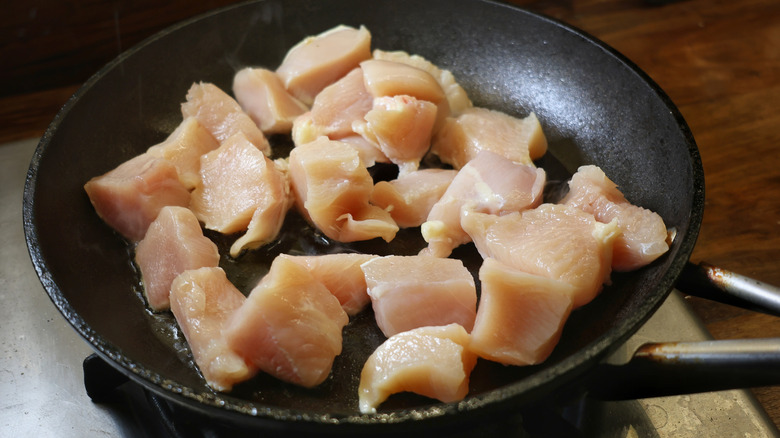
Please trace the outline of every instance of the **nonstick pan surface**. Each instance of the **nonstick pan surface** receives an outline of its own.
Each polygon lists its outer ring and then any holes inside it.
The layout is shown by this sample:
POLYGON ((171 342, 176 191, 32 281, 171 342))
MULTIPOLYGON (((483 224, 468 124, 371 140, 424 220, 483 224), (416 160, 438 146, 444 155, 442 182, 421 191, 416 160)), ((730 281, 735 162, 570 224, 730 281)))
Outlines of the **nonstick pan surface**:
MULTIPOLYGON (((31 257, 41 281, 57 308, 98 354, 127 376, 163 397, 213 417, 246 425, 291 427, 303 431, 379 431, 480 419, 526 404, 583 375, 643 324, 671 290, 694 246, 703 211, 703 174, 695 143, 684 120, 667 96, 637 67, 609 47, 578 30, 512 6, 487 1, 415 0, 270 0, 245 3, 210 13, 167 29, 118 57, 89 79, 59 112, 40 142, 30 166, 24 198, 24 225, 31 257), (181 121, 180 105, 193 81, 208 81, 229 92, 234 73, 245 66, 277 67, 292 44, 340 24, 366 26, 372 34, 372 47, 418 54, 451 71, 477 104, 521 117, 535 112, 549 140, 549 153, 540 161, 554 185, 563 183, 580 164, 598 164, 633 203, 658 212, 677 234, 669 252, 651 265, 636 272, 612 275, 612 282, 596 300, 573 313, 552 356, 541 366, 509 368, 482 360, 473 373, 470 395, 462 402, 446 404, 408 395, 393 396, 376 415, 361 415, 357 408, 357 384, 363 361, 383 340, 368 310, 352 320, 344 332, 344 352, 336 360, 330 378, 314 390, 298 388, 261 375, 224 395, 206 387, 171 316, 147 311, 132 261, 132 248, 98 218, 83 189, 83 184, 163 140, 181 121)), ((415 254, 424 244, 417 229, 404 231, 389 245, 379 242, 340 244, 325 240, 292 212, 278 242, 233 261, 224 255, 221 264, 238 287, 247 293, 262 276, 273 256, 281 252, 326 253, 346 250, 388 254, 415 254)), ((470 244, 455 251, 475 273, 480 261, 475 250, 470 244)), ((225 255, 232 238, 210 234, 225 255)), ((289 138, 271 137, 278 151, 290 146, 289 138)))

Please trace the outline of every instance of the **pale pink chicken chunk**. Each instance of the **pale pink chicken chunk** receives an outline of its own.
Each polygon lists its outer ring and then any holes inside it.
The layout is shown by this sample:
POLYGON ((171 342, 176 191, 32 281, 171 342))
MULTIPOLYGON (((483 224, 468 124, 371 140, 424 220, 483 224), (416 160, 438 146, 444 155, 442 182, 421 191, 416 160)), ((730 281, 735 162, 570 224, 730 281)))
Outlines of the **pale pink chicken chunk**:
POLYGON ((370 199, 371 203, 388 211, 399 227, 416 227, 421 225, 427 218, 433 205, 440 199, 455 177, 458 171, 451 169, 443 169, 429 168, 411 172, 390 181, 380 181, 376 183, 370 199))
POLYGON ((219 148, 201 157, 201 181, 192 193, 191 209, 206 228, 228 234, 248 230, 246 235, 237 240, 231 249, 231 255, 235 256, 246 248, 255 248, 274 239, 278 233, 291 202, 287 177, 240 132, 224 141, 219 148))
POLYGON ((451 113, 446 95, 440 84, 429 72, 406 63, 377 59, 370 59, 359 64, 363 70, 364 82, 367 90, 374 97, 391 97, 401 95, 411 96, 417 99, 431 102, 437 105, 435 131, 439 128, 451 113))
POLYGON ((601 291, 603 285, 609 281, 611 271, 612 249, 614 241, 621 233, 615 221, 608 224, 600 223, 590 214, 569 206, 554 204, 543 204, 534 209, 500 216, 464 211, 461 218, 462 227, 471 237, 483 258, 493 258, 513 268, 529 273, 567 282, 574 287, 572 300, 575 309, 589 302, 601 291))
POLYGON ((409 54, 403 51, 386 51, 375 49, 373 52, 373 58, 376 59, 404 63, 425 71, 435 78, 444 91, 452 116, 462 113, 465 109, 474 106, 466 92, 457 82, 453 74, 448 70, 440 68, 423 57, 415 54, 409 54))
POLYGON ((490 151, 480 151, 475 158, 461 168, 443 195, 430 209, 430 213, 421 227, 421 233, 429 245, 421 254, 443 257, 449 256, 453 249, 472 240, 460 224, 461 213, 464 209, 497 215, 521 211, 538 206, 541 202, 546 178, 544 170, 530 165, 518 164, 490 151))
MULTIPOLYGON (((378 163, 387 163, 390 161, 384 155, 376 144, 371 143, 359 135, 356 134, 340 138, 337 140, 350 146, 357 151, 359 157, 364 166, 368 168, 378 163)), ((308 112, 296 118, 293 124, 292 138, 295 145, 302 145, 316 140, 320 137, 326 137, 318 133, 318 129, 314 126, 311 117, 311 112, 308 112)))
POLYGON ((257 373, 257 368, 248 362, 229 347, 223 333, 224 328, 230 319, 246 300, 245 296, 228 280, 223 269, 216 267, 206 267, 198 269, 185 271, 174 279, 171 289, 171 310, 187 341, 197 365, 209 386, 218 391, 228 392, 236 384, 249 379, 257 373))
POLYGON ((291 137, 295 145, 302 145, 313 141, 322 136, 321 132, 321 127, 315 126, 312 116, 311 111, 307 111, 294 119, 291 131, 291 137))
POLYGON ((286 170, 286 162, 278 160, 272 162, 266 159, 265 168, 258 183, 263 193, 257 197, 257 207, 254 211, 247 227, 247 231, 232 244, 229 252, 232 257, 238 257, 242 251, 255 249, 267 244, 276 239, 283 225, 287 213, 294 203, 286 170))
POLYGON ((460 260, 456 259, 421 256, 386 256, 372 259, 360 266, 365 276, 377 324, 383 333, 388 337, 401 332, 424 326, 445 325, 456 322, 470 332, 476 316, 477 295, 474 278, 460 260))
POLYGON ((349 145, 357 151, 361 160, 367 168, 379 163, 389 163, 390 161, 382 152, 376 144, 368 141, 360 135, 357 134, 344 137, 338 140, 349 145))
POLYGON ((417 170, 421 160, 425 155, 430 147, 430 143, 437 112, 437 107, 431 102, 406 95, 398 95, 374 98, 372 109, 365 114, 365 121, 353 123, 353 129, 372 143, 377 144, 382 152, 390 161, 399 166, 399 171, 401 175, 417 170))
POLYGON ((565 323, 572 309, 573 286, 562 281, 526 273, 509 267, 489 257, 480 268, 481 293, 477 315, 471 335, 470 349, 480 357, 507 365, 530 365, 542 363, 552 352, 559 340, 565 323))
POLYGON ((250 293, 245 303, 238 309, 225 329, 225 335, 229 346, 255 366, 281 380, 305 387, 316 387, 328 377, 335 357, 342 352, 342 329, 348 322, 348 317, 335 297, 301 265, 285 257, 277 257, 266 275, 250 293))
POLYGON ((325 135, 332 139, 338 139, 355 134, 353 127, 354 121, 361 121, 373 105, 373 97, 365 88, 362 69, 357 67, 334 83, 328 86, 317 95, 311 109, 312 128, 314 132, 308 136, 315 138, 321 135, 325 135))
POLYGON ((221 143, 240 131, 247 139, 266 155, 271 156, 271 148, 267 139, 255 122, 244 112, 238 102, 214 84, 201 82, 193 84, 188 91, 185 102, 181 104, 181 111, 184 118, 194 117, 221 143))
POLYGON ((232 87, 234 96, 239 104, 257 125, 264 134, 290 133, 295 118, 308 111, 308 107, 288 93, 281 80, 275 72, 266 69, 247 67, 237 72, 234 77, 232 87))
POLYGON ((544 155, 547 149, 547 141, 536 116, 533 112, 527 117, 520 119, 498 111, 475 107, 464 110, 459 116, 447 118, 442 127, 433 138, 431 152, 437 155, 441 161, 459 169, 476 156, 479 151, 488 150, 503 156, 512 161, 523 164, 529 164, 544 155))
POLYGON ((305 266, 313 277, 322 283, 339 301, 347 315, 352 316, 363 310, 370 301, 367 291, 366 280, 360 265, 376 257, 376 255, 353 253, 337 253, 331 254, 304 256, 284 256, 295 262, 305 266))
POLYGON ((193 117, 188 117, 162 142, 149 148, 147 152, 152 156, 168 160, 177 168, 179 178, 184 186, 189 190, 193 190, 199 180, 200 156, 217 148, 220 143, 193 117))
POLYGON ((190 202, 190 193, 180 180, 175 165, 167 160, 155 157, 149 154, 141 154, 125 162, 103 175, 91 179, 83 186, 99 217, 120 234, 131 241, 138 241, 143 238, 148 228, 163 207, 170 205, 187 207, 190 202))
POLYGON ((288 91, 306 105, 311 105, 316 95, 325 88, 358 66, 360 62, 370 58, 371 35, 367 29, 362 26, 358 29, 346 26, 338 26, 315 36, 307 37, 290 49, 276 71, 288 91))
POLYGON ((364 365, 361 374, 358 392, 359 398, 359 408, 362 413, 376 413, 376 408, 392 394, 404 392, 411 392, 445 402, 454 402, 462 399, 468 394, 470 375, 477 361, 477 356, 468 349, 469 335, 464 328, 456 324, 450 324, 445 326, 423 327, 400 333, 389 338, 373 352, 364 365))
POLYGON ((137 244, 135 261, 140 270, 145 294, 149 307, 155 311, 167 310, 170 306, 169 293, 172 281, 184 271, 204 267, 217 267, 220 259, 217 247, 213 242, 203 235, 200 224, 194 214, 186 207, 168 206, 163 208, 148 230, 145 237, 137 244))
POLYGON ((667 241, 668 232, 663 220, 657 213, 632 204, 622 194, 615 183, 610 180, 598 166, 589 165, 580 167, 569 182, 569 192, 561 202, 581 209, 592 214, 601 222, 607 223, 615 219, 622 233, 615 241, 612 263, 613 269, 617 271, 629 271, 647 265, 666 252, 669 248, 667 241))
POLYGON ((331 140, 323 136, 312 142, 296 146, 290 154, 289 163, 290 178, 297 208, 306 218, 329 238, 343 242, 368 240, 379 237, 388 242, 393 239, 399 228, 388 212, 368 203, 373 187, 373 179, 354 148, 343 142, 331 140))

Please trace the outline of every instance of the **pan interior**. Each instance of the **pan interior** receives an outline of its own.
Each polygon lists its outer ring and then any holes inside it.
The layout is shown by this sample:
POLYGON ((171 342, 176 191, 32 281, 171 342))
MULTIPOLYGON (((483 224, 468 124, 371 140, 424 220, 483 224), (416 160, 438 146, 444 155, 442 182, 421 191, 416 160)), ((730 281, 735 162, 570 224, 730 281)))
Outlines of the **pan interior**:
MULTIPOLYGON (((470 412, 491 404, 519 403, 582 372, 640 326, 665 297, 691 252, 701 216, 703 181, 695 144, 682 118, 666 96, 627 60, 591 38, 554 21, 505 5, 483 1, 428 0, 425 15, 414 0, 373 1, 369 9, 359 0, 270 0, 246 3, 212 13, 162 32, 119 57, 91 78, 63 108, 42 139, 30 168, 24 199, 25 230, 33 263, 49 295, 68 321, 110 362, 139 382, 168 397, 201 408, 258 417, 318 423, 349 422, 376 423, 456 411, 470 412), (179 106, 192 82, 209 81, 229 91, 235 71, 246 66, 277 67, 287 50, 304 37, 339 25, 366 26, 372 34, 372 47, 418 54, 453 72, 476 104, 521 117, 536 112, 550 143, 548 155, 539 162, 559 185, 581 164, 599 164, 632 202, 658 212, 678 235, 669 253, 647 268, 628 274, 613 274, 613 283, 594 301, 573 314, 551 359, 537 367, 506 367, 481 361, 472 377, 472 392, 465 402, 445 406, 410 396, 396 396, 383 406, 386 416, 357 415, 357 381, 363 361, 384 338, 372 322, 370 310, 353 319, 344 332, 345 352, 337 358, 331 377, 317 389, 304 390, 261 375, 228 394, 216 394, 205 385, 171 316, 153 314, 145 309, 132 259, 132 249, 99 220, 83 190, 83 184, 164 139, 182 121, 179 106)), ((221 264, 239 288, 247 292, 266 270, 270 259, 280 252, 324 253, 345 250, 378 253, 414 254, 424 243, 416 230, 403 231, 391 245, 374 242, 339 244, 322 239, 295 212, 290 214, 279 242, 233 261, 223 256, 221 264)), ((479 257, 470 245, 456 251, 476 273, 479 257)), ((232 239, 211 234, 224 254, 232 239)), ((291 146, 287 137, 273 137, 277 149, 291 146)))

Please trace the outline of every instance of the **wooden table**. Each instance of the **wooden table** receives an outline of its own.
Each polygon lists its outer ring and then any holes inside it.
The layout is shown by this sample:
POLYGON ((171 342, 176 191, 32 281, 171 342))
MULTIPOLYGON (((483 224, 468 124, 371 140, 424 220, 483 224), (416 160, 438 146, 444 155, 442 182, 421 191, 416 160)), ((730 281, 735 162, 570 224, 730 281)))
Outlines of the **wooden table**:
MULTIPOLYGON (((627 0, 513 0, 517 4, 574 25, 599 38, 627 56, 654 79, 674 101, 689 124, 700 149, 706 178, 706 203, 704 220, 692 261, 702 261, 780 286, 780 86, 780 2, 773 0, 713 1, 627 0)), ((59 108, 89 75, 120 52, 166 25, 234 0, 193 2, 175 0, 152 5, 129 2, 91 2, 88 11, 67 11, 58 1, 38 1, 37 8, 18 1, 0 20, 0 30, 5 36, 0 51, 0 142, 40 136, 59 108)), ((690 297, 691 304, 715 338, 780 337, 780 321, 775 317, 690 297)), ((775 423, 780 426, 780 387, 755 389, 755 393, 775 423)))

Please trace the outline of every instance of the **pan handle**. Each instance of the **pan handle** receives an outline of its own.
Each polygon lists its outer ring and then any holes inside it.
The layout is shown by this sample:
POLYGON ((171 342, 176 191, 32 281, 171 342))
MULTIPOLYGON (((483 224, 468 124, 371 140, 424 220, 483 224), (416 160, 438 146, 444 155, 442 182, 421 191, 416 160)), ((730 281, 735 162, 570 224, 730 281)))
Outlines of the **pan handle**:
POLYGON ((682 272, 676 284, 677 289, 686 294, 720 302, 780 317, 780 288, 705 263, 696 264, 688 262, 682 272))
POLYGON ((780 381, 780 339, 773 338, 662 343, 650 343, 640 346, 626 364, 600 364, 588 377, 586 384, 588 395, 601 400, 621 400, 676 395, 750 387, 777 385, 780 381))
MULTIPOLYGON (((713 340, 708 341, 649 343, 640 346, 626 363, 619 364, 601 363, 586 378, 586 390, 591 397, 604 400, 620 400, 677 395, 751 387, 780 385, 780 338, 763 339, 713 340)), ((676 284, 677 289, 684 293, 774 315, 780 317, 780 288, 705 263, 695 264, 688 262, 676 284)))

